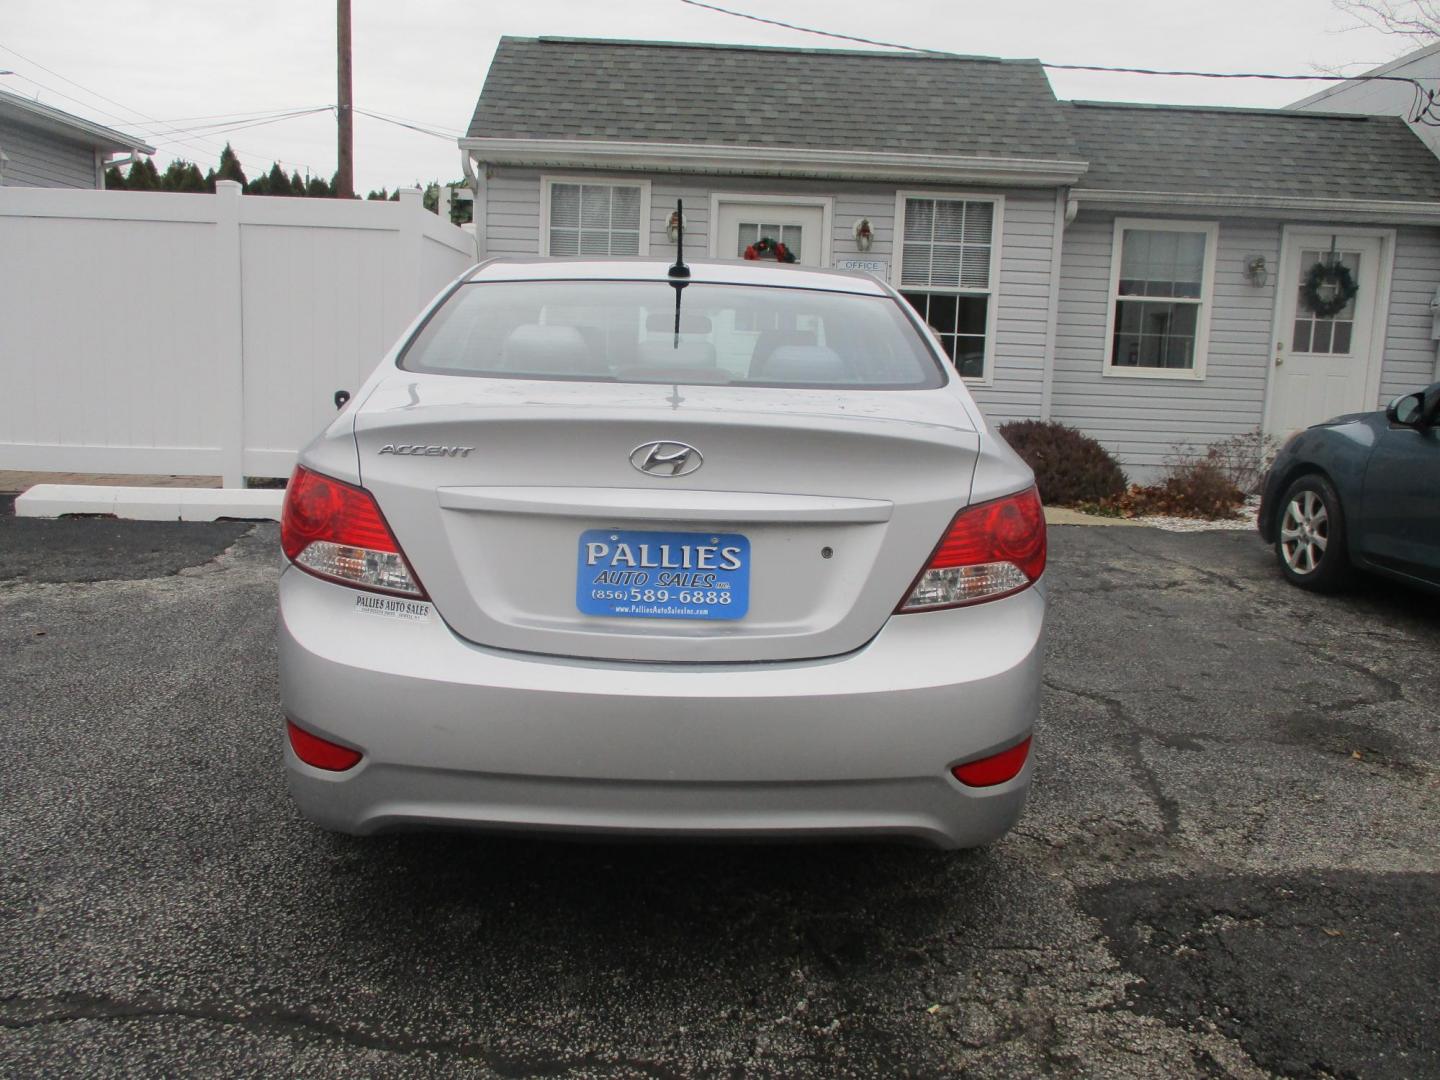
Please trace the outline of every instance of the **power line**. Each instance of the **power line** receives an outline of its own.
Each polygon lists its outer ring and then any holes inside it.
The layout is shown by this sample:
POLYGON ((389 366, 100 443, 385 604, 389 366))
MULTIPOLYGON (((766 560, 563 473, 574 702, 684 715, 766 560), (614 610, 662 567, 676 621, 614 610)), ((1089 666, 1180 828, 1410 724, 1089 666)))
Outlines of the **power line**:
MULTIPOLYGON (((1374 81, 1402 83, 1412 88, 1414 95, 1409 121, 1440 127, 1440 115, 1436 111, 1437 90, 1427 90, 1416 78, 1388 75, 1358 75, 1354 76, 1311 74, 1307 75, 1245 72, 1211 72, 1191 70, 1173 70, 1097 65, 1051 63, 1041 60, 1040 65, 1047 69, 1153 76, 1286 81, 1322 81, 1331 82, 1374 81)), ((681 3, 742 19, 827 38, 940 57, 967 58, 962 54, 824 30, 726 8, 700 0, 680 0, 681 3)))
POLYGON ((450 142, 454 142, 459 138, 458 134, 439 131, 415 124, 395 119, 356 107, 352 110, 357 114, 386 123, 411 130, 450 142))
MULTIPOLYGON (((0 42, 0 50, 5 52, 88 94, 150 122, 144 125, 134 119, 96 106, 20 73, 15 74, 40 88, 128 126, 138 127, 146 137, 159 138, 152 130, 153 126, 166 123, 81 84, 0 42)), ((171 135, 167 141, 204 153, 208 152, 195 141, 171 135)), ((185 128, 176 129, 192 136, 194 140, 219 148, 222 144, 185 128)), ((272 161, 282 161, 278 157, 232 147, 235 153, 256 159, 270 157, 272 161)), ((290 161, 289 164, 302 166, 308 170, 313 167, 307 163, 290 161)))

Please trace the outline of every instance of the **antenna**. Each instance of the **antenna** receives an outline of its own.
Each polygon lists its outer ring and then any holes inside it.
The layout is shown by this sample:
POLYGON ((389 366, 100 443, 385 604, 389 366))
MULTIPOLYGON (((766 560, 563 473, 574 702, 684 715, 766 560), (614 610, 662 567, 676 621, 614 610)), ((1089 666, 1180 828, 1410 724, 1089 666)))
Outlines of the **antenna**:
POLYGON ((668 276, 672 278, 690 278, 690 269, 684 264, 683 253, 684 225, 683 212, 683 199, 677 199, 676 220, 677 227, 676 252, 676 261, 668 270, 668 276))

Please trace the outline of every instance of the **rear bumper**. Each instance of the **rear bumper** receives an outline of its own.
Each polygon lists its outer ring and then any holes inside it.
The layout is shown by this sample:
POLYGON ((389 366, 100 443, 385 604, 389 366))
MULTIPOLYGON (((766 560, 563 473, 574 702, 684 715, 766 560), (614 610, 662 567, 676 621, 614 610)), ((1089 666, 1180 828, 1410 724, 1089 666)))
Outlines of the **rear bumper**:
POLYGON ((620 664, 488 650, 455 636, 433 610, 420 619, 392 618, 357 609, 355 592, 290 569, 281 578, 280 670, 284 711, 305 729, 364 751, 362 764, 340 774, 313 769, 285 749, 291 792, 304 815, 329 828, 358 834, 424 825, 580 833, 738 837, 897 837, 953 848, 983 844, 1005 833, 1021 811, 1030 780, 1030 763, 1015 779, 990 788, 968 788, 950 776, 949 766, 1000 751, 1028 735, 1038 714, 1044 603, 1043 586, 979 607, 893 618, 869 645, 845 656, 789 663, 701 665, 620 664))

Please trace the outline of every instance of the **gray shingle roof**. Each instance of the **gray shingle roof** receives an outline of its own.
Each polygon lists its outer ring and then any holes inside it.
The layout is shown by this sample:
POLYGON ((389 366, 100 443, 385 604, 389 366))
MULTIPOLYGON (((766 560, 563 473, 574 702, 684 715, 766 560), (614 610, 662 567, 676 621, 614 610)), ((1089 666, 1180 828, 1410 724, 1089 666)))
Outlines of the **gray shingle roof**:
POLYGON ((1069 111, 1072 130, 1089 170, 1079 185, 1089 189, 1340 199, 1440 200, 1440 162, 1399 118, 1284 111, 1073 102, 1069 111))
POLYGON ((716 144, 1076 161, 1077 151, 1039 61, 940 57, 900 53, 545 38, 502 38, 467 133, 470 137, 603 140, 716 144))

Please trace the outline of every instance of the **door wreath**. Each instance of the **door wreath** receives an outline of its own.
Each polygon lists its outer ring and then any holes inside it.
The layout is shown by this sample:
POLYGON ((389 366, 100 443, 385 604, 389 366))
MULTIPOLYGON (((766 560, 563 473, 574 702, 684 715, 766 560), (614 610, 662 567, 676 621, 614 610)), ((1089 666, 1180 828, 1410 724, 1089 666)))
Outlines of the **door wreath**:
POLYGON ((776 261, 784 263, 796 263, 796 257, 784 244, 770 237, 762 237, 754 243, 748 246, 743 253, 743 258, 747 260, 759 260, 768 255, 772 255, 776 261))
POLYGON ((1358 287, 1349 269, 1339 262, 1330 263, 1316 262, 1309 271, 1302 286, 1302 298, 1307 309, 1319 318, 1330 318, 1342 311, 1358 293, 1358 287), (1325 286, 1334 286, 1334 291, 1328 300, 1321 291, 1325 286))

